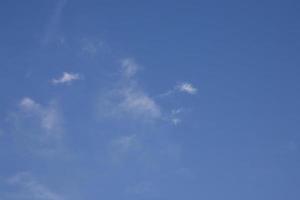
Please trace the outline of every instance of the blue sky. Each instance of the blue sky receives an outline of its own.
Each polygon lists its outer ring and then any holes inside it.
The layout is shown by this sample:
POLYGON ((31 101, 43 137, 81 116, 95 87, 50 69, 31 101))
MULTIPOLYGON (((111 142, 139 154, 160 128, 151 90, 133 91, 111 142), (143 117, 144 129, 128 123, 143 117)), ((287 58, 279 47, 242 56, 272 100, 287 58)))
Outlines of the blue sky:
POLYGON ((291 0, 230 1, 157 1, 35 0, 18 1, 0 0, 0 90, 0 200, 96 200, 100 199, 161 200, 203 199, 208 200, 298 200, 300 196, 300 132, 300 100, 299 89, 300 61, 299 18, 300 2, 291 0))

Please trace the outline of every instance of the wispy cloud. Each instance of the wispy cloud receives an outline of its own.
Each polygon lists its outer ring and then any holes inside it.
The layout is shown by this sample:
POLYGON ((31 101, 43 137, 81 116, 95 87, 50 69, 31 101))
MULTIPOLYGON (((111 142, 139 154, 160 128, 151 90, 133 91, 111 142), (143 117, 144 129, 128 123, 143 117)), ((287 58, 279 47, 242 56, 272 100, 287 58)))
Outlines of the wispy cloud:
POLYGON ((55 84, 70 84, 75 81, 78 80, 82 79, 80 78, 82 77, 78 74, 77 73, 63 72, 63 74, 58 78, 56 78, 52 79, 52 83, 55 84))
POLYGON ((196 94, 198 90, 196 90, 198 89, 191 84, 192 83, 185 82, 180 84, 176 87, 180 92, 182 92, 187 93, 192 95, 196 94))
MULTIPOLYGON (((43 129, 50 135, 51 134, 55 134, 57 133, 53 133, 60 127, 60 122, 61 118, 59 113, 56 107, 52 105, 51 105, 47 107, 43 106, 36 102, 32 99, 28 97, 25 97, 20 101, 19 105, 21 110, 26 113, 32 115, 36 117, 40 120, 40 124, 43 129)), ((57 136, 56 134, 55 137, 57 136)))
POLYGON ((171 121, 175 126, 181 123, 181 119, 177 118, 172 118, 171 121))
POLYGON ((156 102, 150 97, 141 90, 142 89, 135 88, 135 86, 130 86, 121 91, 122 96, 123 100, 122 101, 119 105, 119 107, 122 111, 141 117, 153 119, 159 119, 161 116, 161 112, 160 108, 156 102))
MULTIPOLYGON (((102 95, 99 104, 100 109, 99 113, 103 115, 110 116, 124 117, 128 119, 146 120, 147 121, 152 120, 156 120, 167 121, 175 125, 179 125, 182 121, 180 114, 182 113, 182 109, 174 109, 170 111, 166 111, 160 104, 158 98, 153 98, 142 88, 137 80, 137 73, 141 67, 134 59, 130 58, 124 58, 121 62, 120 78, 110 90, 102 95)), ((188 82, 183 82, 173 87, 173 89, 163 94, 156 96, 157 97, 166 97, 174 93, 186 93, 194 96, 197 92, 197 88, 188 82)))
POLYGON ((36 110, 40 109, 40 105, 35 102, 35 101, 28 97, 24 97, 20 102, 19 105, 22 110, 27 111, 34 111, 32 110, 38 111, 36 110))
POLYGON ((181 109, 175 109, 171 110, 171 113, 169 115, 170 120, 175 126, 180 124, 182 121, 179 117, 179 116, 183 111, 183 109, 179 108, 181 109))
POLYGON ((128 78, 125 83, 125 87, 124 87, 119 90, 122 97, 122 102, 118 105, 121 110, 138 116, 151 118, 153 119, 157 119, 161 117, 161 112, 160 108, 153 98, 146 94, 146 92, 136 84, 135 76, 137 72, 140 68, 140 64, 139 66, 134 59, 130 58, 122 59, 121 66, 122 72, 122 76, 128 78))
POLYGON ((23 199, 42 200, 62 200, 66 199, 64 198, 60 195, 54 192, 50 189, 35 179, 30 173, 22 172, 23 173, 19 173, 12 177, 8 179, 8 184, 15 187, 20 188, 19 190, 12 195, 10 195, 19 199, 23 199))
MULTIPOLYGON (((67 0, 58 0, 58 1, 54 9, 53 13, 50 18, 49 22, 47 25, 45 33, 42 39, 42 44, 45 45, 51 42, 52 42, 53 38, 57 32, 58 30, 59 25, 61 20, 61 15, 62 17, 63 10, 67 2, 67 0)), ((58 39, 61 40, 61 37, 58 39)))
POLYGON ((149 96, 137 83, 135 76, 139 68, 139 66, 136 62, 131 59, 123 59, 121 66, 121 77, 117 84, 106 94, 101 97, 100 105, 101 113, 106 110, 110 113, 109 116, 115 116, 138 119, 141 120, 153 120, 160 119, 162 116, 161 108, 154 99, 149 96))
POLYGON ((8 119, 11 124, 13 132, 16 138, 16 142, 22 142, 18 145, 24 145, 31 151, 33 150, 34 152, 47 154, 52 153, 58 150, 61 146, 64 130, 62 123, 63 123, 63 118, 59 108, 55 103, 51 103, 47 105, 43 105, 35 101, 29 97, 25 97, 19 101, 19 106, 18 104, 19 109, 14 112, 11 112, 8 119))
POLYGON ((175 94, 179 92, 186 93, 192 95, 193 95, 197 94, 198 90, 195 86, 188 82, 183 82, 181 83, 176 85, 176 86, 169 90, 161 94, 157 95, 157 97, 161 98, 170 96, 171 95, 175 94))
POLYGON ((137 72, 140 67, 136 62, 134 59, 130 58, 126 58, 122 60, 121 61, 122 70, 123 76, 124 76, 128 78, 132 78, 137 72))
POLYGON ((134 58, 125 58, 121 60, 119 80, 115 81, 113 85, 105 92, 103 92, 98 101, 98 112, 100 117, 113 117, 127 119, 125 120, 132 119, 137 120, 137 122, 154 122, 164 121, 172 124, 176 126, 180 124, 182 121, 180 114, 182 110, 174 109, 170 111, 160 101, 162 97, 167 97, 176 93, 184 93, 194 95, 197 93, 197 88, 189 82, 183 82, 174 86, 172 89, 163 94, 152 96, 143 88, 138 80, 138 72, 142 67, 134 58))

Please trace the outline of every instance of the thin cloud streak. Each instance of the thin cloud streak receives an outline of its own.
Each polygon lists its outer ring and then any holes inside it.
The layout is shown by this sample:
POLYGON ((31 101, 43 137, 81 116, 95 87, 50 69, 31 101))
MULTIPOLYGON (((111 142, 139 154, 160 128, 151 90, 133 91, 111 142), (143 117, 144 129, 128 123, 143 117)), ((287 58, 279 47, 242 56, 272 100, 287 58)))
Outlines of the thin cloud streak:
POLYGON ((63 10, 67 2, 67 0, 59 0, 57 3, 53 13, 48 24, 47 25, 45 33, 42 39, 42 44, 45 45, 50 44, 48 43, 52 42, 53 38, 58 30, 58 27, 60 23, 63 10))

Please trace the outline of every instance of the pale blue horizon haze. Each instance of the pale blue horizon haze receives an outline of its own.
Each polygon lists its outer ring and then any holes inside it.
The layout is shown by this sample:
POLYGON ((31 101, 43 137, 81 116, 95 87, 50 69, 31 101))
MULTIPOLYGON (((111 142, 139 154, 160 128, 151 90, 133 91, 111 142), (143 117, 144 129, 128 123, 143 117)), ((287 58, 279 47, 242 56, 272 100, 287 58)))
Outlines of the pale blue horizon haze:
POLYGON ((300 200, 300 194, 300 79, 300 22, 300 2, 295 0, 227 1, 179 1, 163 0, 159 1, 75 0, 0 0, 0 7, 0 166, 0 200, 184 200, 300 200))

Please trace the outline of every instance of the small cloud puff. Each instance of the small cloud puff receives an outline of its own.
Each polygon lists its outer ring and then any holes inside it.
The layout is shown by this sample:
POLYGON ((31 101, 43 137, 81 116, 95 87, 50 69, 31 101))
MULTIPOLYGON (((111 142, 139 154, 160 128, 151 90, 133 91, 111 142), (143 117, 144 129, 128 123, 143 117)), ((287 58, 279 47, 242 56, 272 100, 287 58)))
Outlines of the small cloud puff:
POLYGON ((185 82, 180 84, 176 87, 179 91, 193 95, 197 93, 198 89, 191 84, 192 83, 185 82))
POLYGON ((178 92, 186 93, 191 95, 195 95, 198 91, 198 89, 190 83, 186 82, 182 82, 184 83, 181 83, 177 85, 170 90, 168 90, 168 91, 158 95, 157 96, 161 98, 163 97, 167 97, 174 94, 178 92))
POLYGON ((73 73, 63 72, 62 76, 58 78, 52 80, 52 83, 56 85, 57 84, 70 84, 74 81, 79 80, 81 79, 80 75, 76 73, 73 73))

